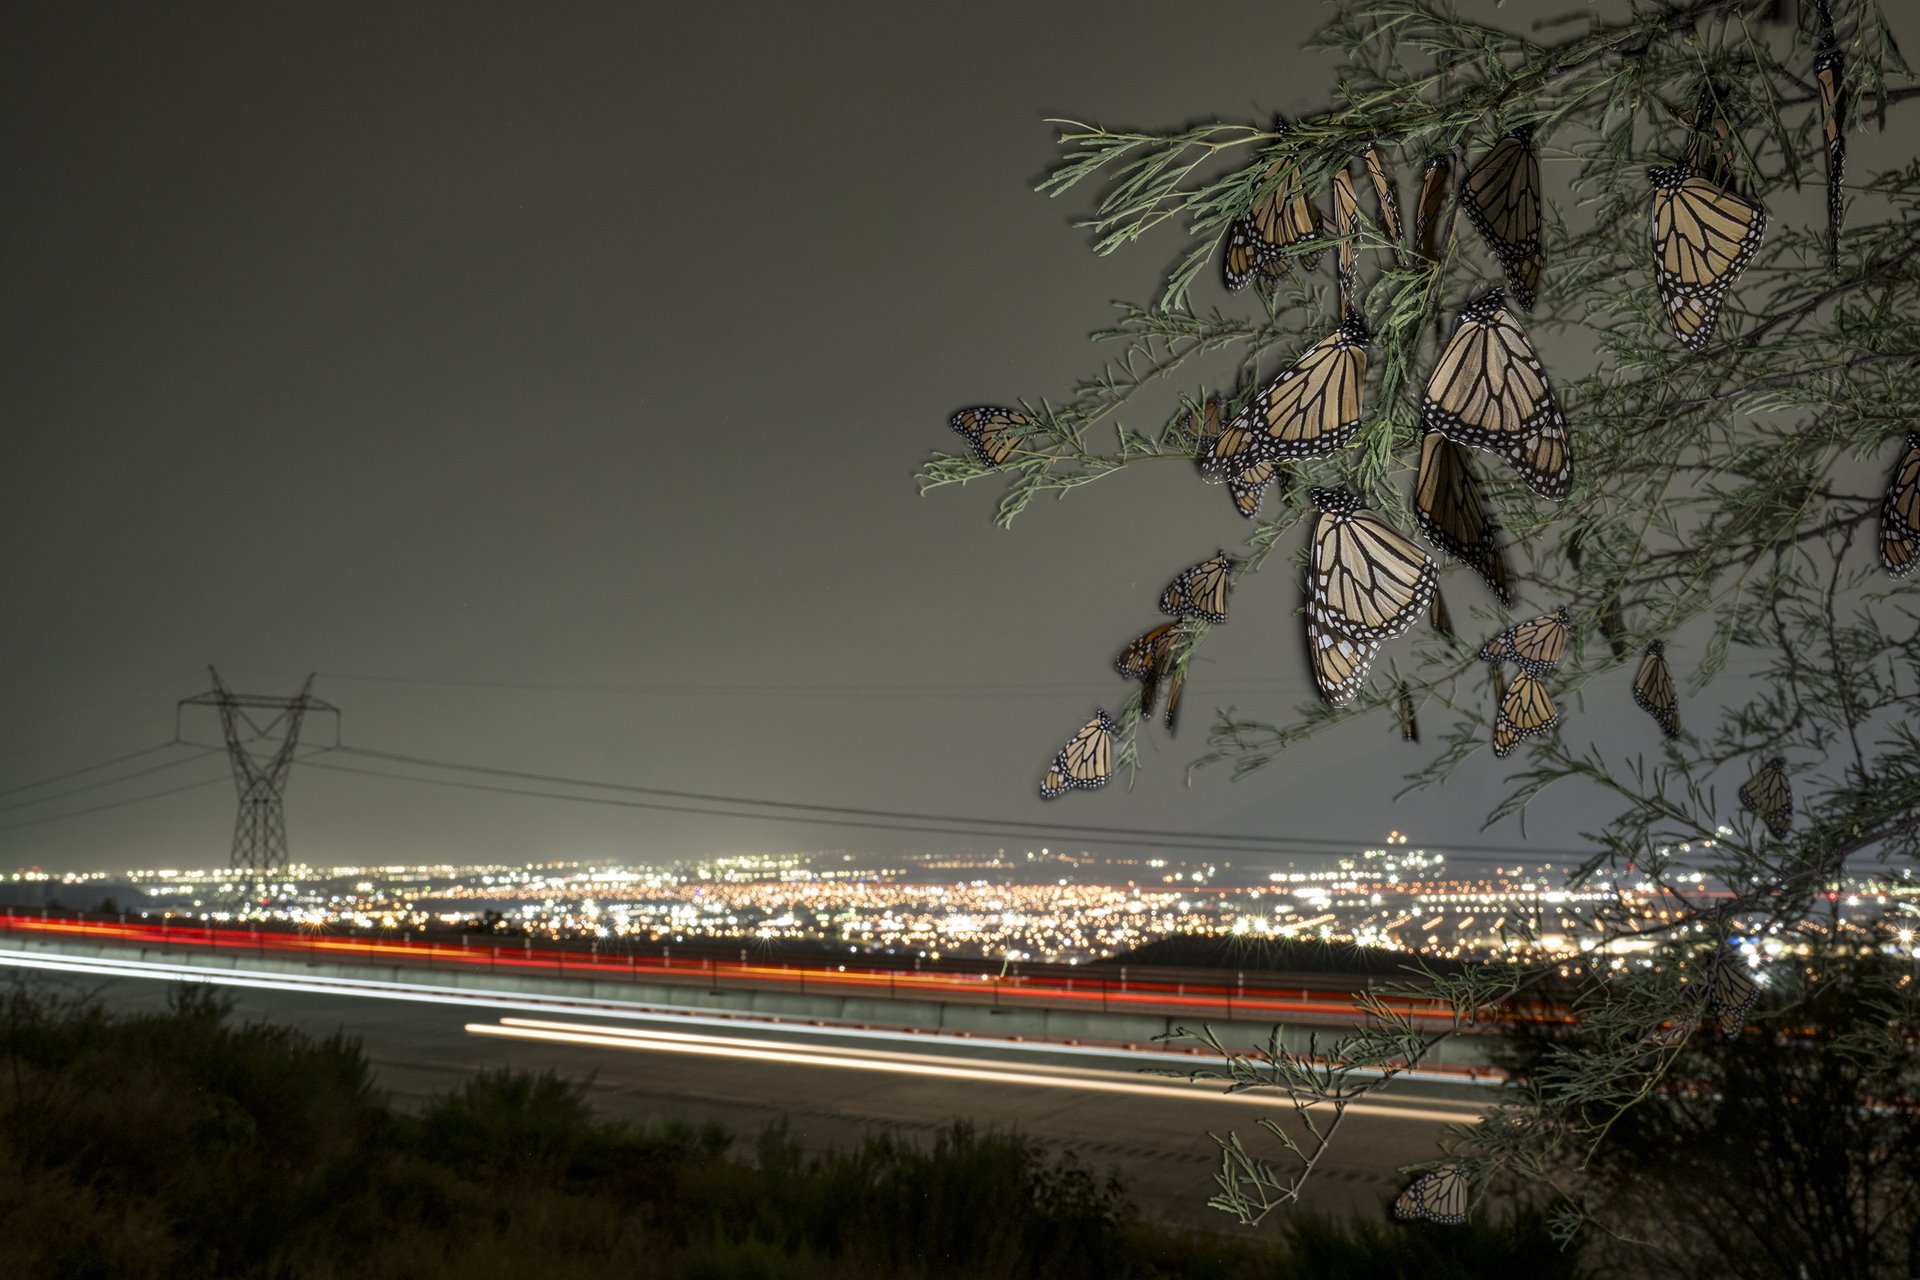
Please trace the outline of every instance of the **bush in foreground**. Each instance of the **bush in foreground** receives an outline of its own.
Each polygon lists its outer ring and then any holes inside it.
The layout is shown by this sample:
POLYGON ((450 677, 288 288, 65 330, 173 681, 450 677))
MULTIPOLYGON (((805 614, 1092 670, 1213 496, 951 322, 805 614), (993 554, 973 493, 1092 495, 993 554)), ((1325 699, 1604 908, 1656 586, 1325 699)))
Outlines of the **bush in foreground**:
POLYGON ((1017 1135, 952 1126, 925 1148, 878 1136, 847 1152, 805 1154, 780 1127, 764 1132, 751 1160, 731 1154, 725 1132, 665 1120, 636 1126, 596 1120, 576 1087, 549 1075, 485 1072, 415 1116, 391 1111, 371 1088, 367 1061, 353 1041, 234 1021, 204 990, 183 990, 166 1013, 123 1017, 16 989, 0 1016, 0 1275, 183 1280, 229 1276, 309 1280, 457 1275, 466 1280, 685 1277, 689 1280, 810 1280, 815 1278, 1139 1280, 1469 1276, 1523 1269, 1532 1277, 1572 1276, 1573 1266, 1532 1223, 1446 1232, 1300 1219, 1274 1239, 1176 1231, 1137 1218, 1118 1185, 1017 1135))

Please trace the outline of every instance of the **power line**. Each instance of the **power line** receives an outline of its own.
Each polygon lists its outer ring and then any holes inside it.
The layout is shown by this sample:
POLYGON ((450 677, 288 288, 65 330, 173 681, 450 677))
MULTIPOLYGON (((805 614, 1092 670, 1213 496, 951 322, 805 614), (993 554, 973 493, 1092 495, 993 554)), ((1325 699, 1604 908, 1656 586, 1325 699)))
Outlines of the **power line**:
MULTIPOLYGON (((0 807, 1 814, 54 801, 117 785, 137 778, 172 769, 194 762, 210 752, 205 748, 198 748, 193 755, 183 757, 124 774, 0 807)), ((130 759, 148 753, 142 752, 122 759, 130 759)), ((167 745, 189 745, 182 743, 171 743, 167 745)))
MULTIPOLYGON (((1091 842, 1117 840, 1148 847, 1180 848, 1219 853, 1236 850, 1276 854, 1326 854, 1364 841, 1291 836, 1268 836, 1074 824, 825 805, 617 783, 447 761, 342 745, 340 753, 401 764, 556 785, 661 797, 679 804, 629 802, 621 806, 715 816, 954 835, 978 838, 999 834, 1049 834, 1091 842), (717 805, 749 806, 786 811, 767 814, 703 807, 717 805)), ((554 799, 608 803, 598 798, 520 788, 494 787, 369 770, 356 770, 336 764, 314 766, 369 776, 554 799)), ((1462 844, 1456 848, 1473 860, 1525 859, 1546 856, 1583 857, 1578 850, 1462 844)))
MULTIPOLYGON (((959 699, 1060 697, 1078 699, 1125 694, 1124 681, 1091 682, 911 684, 687 684, 595 682, 525 682, 427 677, 364 675, 321 672, 320 679, 355 682, 472 689, 562 693, 610 693, 646 696, 709 696, 890 699, 897 698, 959 699)), ((1214 688, 1213 692, 1246 694, 1302 692, 1309 687, 1303 680, 1238 681, 1214 688)))
POLYGON ((147 756, 179 744, 177 739, 152 746, 107 760, 0 790, 0 796, 11 795, 107 768, 147 756))
POLYGON ((227 778, 223 775, 218 777, 102 804, 79 810, 18 822, 0 825, 0 831, 9 831, 71 819, 160 798, 225 782, 227 778))

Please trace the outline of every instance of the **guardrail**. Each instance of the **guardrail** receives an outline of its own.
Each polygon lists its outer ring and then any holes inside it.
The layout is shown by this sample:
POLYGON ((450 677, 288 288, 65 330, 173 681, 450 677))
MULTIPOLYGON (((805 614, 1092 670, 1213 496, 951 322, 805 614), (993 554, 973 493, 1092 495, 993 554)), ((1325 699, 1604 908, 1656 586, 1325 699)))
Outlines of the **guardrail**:
MULTIPOLYGON (((1320 1022, 1347 1025, 1360 1017, 1348 992, 1247 984, 1242 974, 1233 981, 1106 975, 960 974, 911 970, 671 957, 590 944, 584 950, 522 939, 505 941, 444 938, 401 932, 375 937, 148 916, 92 917, 57 910, 10 907, 0 919, 0 931, 151 948, 164 952, 245 951, 288 957, 433 968, 457 967, 534 976, 742 988, 918 1001, 1218 1018, 1230 1021, 1320 1022)), ((1424 1026, 1451 1023, 1452 1012, 1443 1002, 1395 997, 1387 1005, 1424 1026)))

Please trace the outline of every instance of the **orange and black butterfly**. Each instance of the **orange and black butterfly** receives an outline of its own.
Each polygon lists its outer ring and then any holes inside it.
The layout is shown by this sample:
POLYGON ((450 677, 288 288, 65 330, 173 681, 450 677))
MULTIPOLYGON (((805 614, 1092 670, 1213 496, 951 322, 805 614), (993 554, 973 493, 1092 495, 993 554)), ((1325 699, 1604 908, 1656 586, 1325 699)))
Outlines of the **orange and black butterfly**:
POLYGON ((1736 1038, 1744 1028, 1748 1013, 1759 996, 1758 986, 1739 957, 1727 951, 1720 951, 1712 962, 1707 976, 1706 999, 1708 1009, 1723 1037, 1730 1039, 1736 1038))
POLYGON ((1400 213, 1397 187, 1376 144, 1370 142, 1363 148, 1362 156, 1376 196, 1383 236, 1391 245, 1396 266, 1402 262, 1402 247, 1404 231, 1400 213))
POLYGON ((1677 693, 1670 669, 1664 657, 1663 641, 1655 640, 1648 644, 1633 683, 1633 696, 1636 703, 1656 720, 1665 736, 1670 739, 1678 736, 1677 693))
POLYGON ((1690 350, 1703 351, 1710 343, 1727 292, 1758 251, 1766 226, 1766 215, 1759 205, 1684 165, 1649 169, 1648 177, 1654 191, 1651 219, 1655 282, 1677 338, 1690 350))
MULTIPOLYGON (((1152 718, 1160 688, 1173 672, 1175 643, 1181 623, 1175 621, 1155 627, 1130 642, 1115 659, 1115 668, 1121 676, 1141 682, 1141 716, 1143 720, 1152 718)), ((1169 687, 1167 726, 1172 729, 1181 682, 1176 679, 1169 687)))
POLYGON ((1829 229, 1829 262, 1836 262, 1844 210, 1845 128, 1846 103, 1844 77, 1844 57, 1837 44, 1828 0, 1816 0, 1816 9, 1821 27, 1818 52, 1813 67, 1822 110, 1827 183, 1827 206, 1829 229))
POLYGON ((1920 431, 1906 436, 1906 448, 1897 461, 1882 505, 1879 544, 1881 563, 1896 580, 1908 576, 1920 561, 1920 431))
POLYGON ((1567 496, 1572 486, 1571 448, 1566 421, 1533 347, 1509 314, 1502 291, 1494 288, 1468 304, 1463 310, 1427 384, 1420 409, 1423 428, 1471 448, 1492 452, 1512 465, 1536 493, 1555 500, 1567 496))
POLYGON ((1336 256, 1336 279, 1340 318, 1343 323, 1355 312, 1357 305, 1357 263, 1360 222, 1359 202, 1349 166, 1344 166, 1334 172, 1332 179, 1332 232, 1337 239, 1336 256))
POLYGON ((1791 791, 1784 757, 1776 756, 1765 763, 1738 791, 1738 796, 1744 808, 1759 815, 1771 833, 1782 840, 1791 832, 1793 818, 1791 791))
POLYGON ((1379 644, 1408 630, 1429 606, 1437 586, 1437 568, 1419 547, 1367 508, 1350 491, 1315 488, 1307 496, 1320 510, 1309 536, 1310 557, 1306 611, 1309 659, 1321 695, 1330 705, 1343 706, 1360 690, 1379 644))
POLYGON ((1497 664, 1507 660, 1513 661, 1526 673, 1545 675, 1555 670, 1564 652, 1571 633, 1571 614, 1563 605, 1554 611, 1507 628, 1485 644, 1478 655, 1482 660, 1497 664))
POLYGON ((950 419, 950 427, 965 438, 977 458, 989 466, 999 466, 1020 451, 1022 441, 1036 424, 1034 419, 1020 410, 995 406, 976 406, 961 410, 950 419))
POLYGON ((1424 168, 1415 210, 1414 231, 1414 251, 1420 257, 1430 262, 1438 262, 1440 255, 1439 237, 1442 211, 1452 164, 1446 156, 1438 155, 1428 160, 1424 168))
MULTIPOLYGON (((1322 230, 1322 218, 1309 196, 1297 161, 1287 157, 1270 166, 1261 180, 1261 190, 1248 214, 1234 220, 1229 229, 1224 266, 1225 284, 1230 291, 1238 291, 1257 275, 1276 280, 1289 270, 1294 256, 1299 256, 1305 270, 1311 270, 1318 264, 1318 250, 1297 254, 1289 252, 1295 246, 1319 240, 1322 230)), ((1284 120, 1278 124, 1284 133, 1284 120)))
POLYGON ((1270 484, 1278 482, 1282 499, 1291 493, 1295 475, 1286 464, 1270 460, 1255 463, 1242 472, 1228 476, 1226 483, 1235 508, 1242 516, 1250 519, 1256 516, 1270 484))
POLYGON ((1327 456, 1348 442, 1359 429, 1369 333, 1357 316, 1314 345, 1234 417, 1215 439, 1203 464, 1203 472, 1216 481, 1246 475, 1258 462, 1327 456))
POLYGON ((1052 799, 1070 789, 1094 789, 1105 785, 1111 776, 1113 745, 1116 725, 1104 710, 1098 710, 1095 717, 1073 736, 1057 754, 1040 783, 1040 794, 1043 799, 1052 799))
POLYGON ((1426 1221, 1441 1225, 1461 1225, 1467 1221, 1471 1183, 1469 1172, 1460 1164, 1447 1164, 1422 1176, 1409 1185, 1393 1203, 1391 1210, 1393 1216, 1400 1221, 1426 1221))
POLYGON ((1512 604, 1509 569, 1495 536, 1498 530, 1465 450, 1435 430, 1425 434, 1417 475, 1415 513, 1418 526, 1430 543, 1476 571, 1486 582, 1504 607, 1512 604))
POLYGON ((1503 759, 1524 739, 1548 732, 1559 723, 1560 715, 1541 677, 1523 668, 1500 696, 1496 714, 1493 736, 1494 754, 1503 759))
POLYGON ((1228 591, 1235 562, 1223 551, 1181 571, 1162 593, 1159 603, 1161 612, 1180 618, 1197 618, 1212 623, 1222 623, 1227 620, 1228 591))
POLYGON ((1453 624, 1442 593, 1436 588, 1429 618, 1430 626, 1441 636, 1450 641, 1457 639, 1453 624))
POLYGON ((1532 142, 1533 128, 1524 126, 1503 136, 1467 174, 1462 184, 1461 208, 1504 268, 1518 305, 1529 312, 1535 303, 1543 259, 1541 199, 1538 158, 1532 142))

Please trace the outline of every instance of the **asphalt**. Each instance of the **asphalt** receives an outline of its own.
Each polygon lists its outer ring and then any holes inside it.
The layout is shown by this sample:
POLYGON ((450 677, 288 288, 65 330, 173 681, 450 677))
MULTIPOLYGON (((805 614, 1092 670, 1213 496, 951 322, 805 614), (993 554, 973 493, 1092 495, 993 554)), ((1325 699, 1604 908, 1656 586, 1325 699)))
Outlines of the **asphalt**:
MULTIPOLYGON (((228 986, 236 1018, 288 1025, 319 1035, 342 1031, 362 1043, 379 1087, 397 1107, 414 1107, 454 1090, 480 1070, 507 1068, 552 1072, 580 1084, 596 1113, 611 1119, 671 1118, 723 1126, 745 1152, 766 1127, 780 1123, 805 1150, 843 1149, 879 1132, 924 1142, 955 1121, 1015 1130, 1102 1173, 1113 1171, 1143 1214, 1187 1225, 1241 1230, 1205 1202, 1216 1190, 1219 1152, 1209 1134, 1234 1133, 1286 1173, 1290 1157, 1259 1122, 1268 1116, 1299 1132, 1284 1098, 1223 1097, 1219 1085, 1181 1087, 1142 1073, 1144 1058, 923 1039, 895 1039, 678 1012, 650 1021, 611 1020, 588 1009, 544 1010, 228 986), (514 1019, 585 1029, 597 1043, 558 1043, 517 1037, 575 1033, 509 1024, 514 1019)), ((1480 1086, 1399 1081, 1349 1112, 1300 1199, 1298 1208, 1339 1215, 1378 1215, 1404 1182, 1398 1167, 1438 1158, 1446 1121, 1464 1122, 1498 1096, 1480 1086)), ((171 983, 155 979, 13 969, 8 976, 40 989, 90 994, 111 1009, 163 1007, 171 983)))

